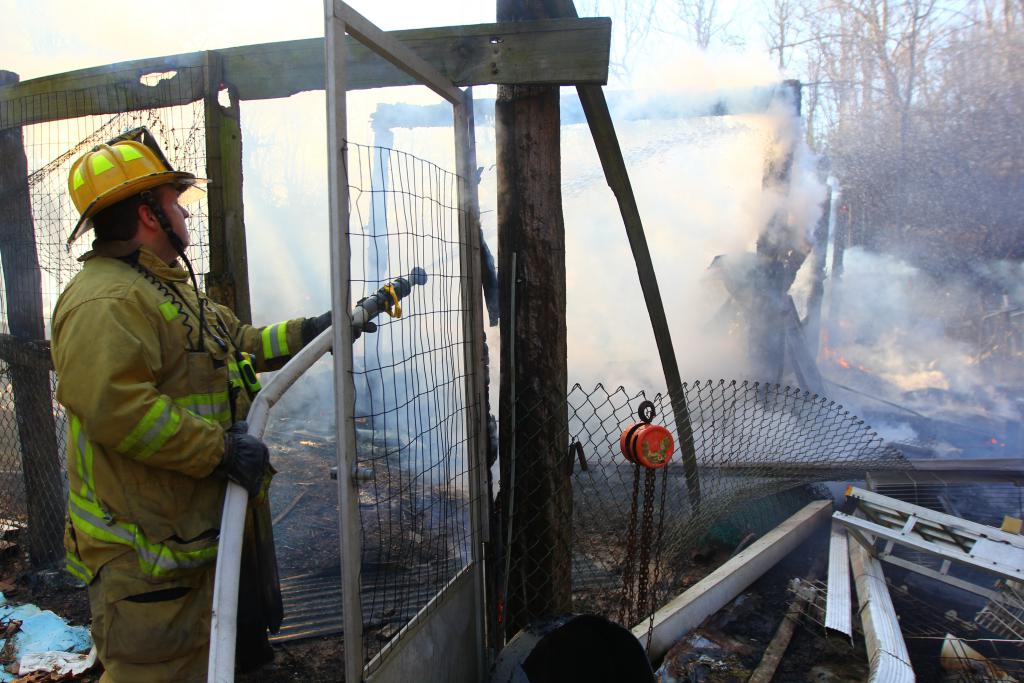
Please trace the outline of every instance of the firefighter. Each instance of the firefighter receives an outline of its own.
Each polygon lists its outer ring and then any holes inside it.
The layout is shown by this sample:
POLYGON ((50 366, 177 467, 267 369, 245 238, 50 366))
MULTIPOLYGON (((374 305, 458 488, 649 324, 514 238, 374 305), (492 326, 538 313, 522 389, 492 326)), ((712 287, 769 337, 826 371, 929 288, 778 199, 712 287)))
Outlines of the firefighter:
MULTIPOLYGON (((67 244, 93 229, 95 238, 81 269, 60 296, 52 318, 52 354, 58 378, 57 400, 67 409, 69 500, 65 538, 67 570, 88 585, 94 643, 105 669, 102 682, 205 680, 218 530, 227 480, 247 488, 252 506, 265 499, 270 474, 266 445, 248 434, 244 421, 254 393, 252 366, 258 371, 274 369, 330 325, 330 313, 257 327, 241 323, 231 311, 201 295, 184 249, 189 245, 186 204, 201 195, 204 180, 172 168, 147 129, 135 129, 82 155, 71 167, 68 190, 81 216, 67 244)), ((263 649, 255 658, 267 660, 266 626, 259 626, 263 649)))

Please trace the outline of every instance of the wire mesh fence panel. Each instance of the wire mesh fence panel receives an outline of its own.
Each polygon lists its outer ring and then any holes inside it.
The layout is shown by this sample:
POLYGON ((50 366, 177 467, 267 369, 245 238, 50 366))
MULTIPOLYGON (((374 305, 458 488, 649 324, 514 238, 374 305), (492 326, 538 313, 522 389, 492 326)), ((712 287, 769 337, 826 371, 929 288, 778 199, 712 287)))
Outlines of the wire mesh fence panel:
MULTIPOLYGON (((826 398, 792 388, 748 382, 700 381, 686 384, 679 399, 685 402, 692 430, 691 446, 697 460, 702 496, 698 504, 690 499, 679 452, 682 448, 668 397, 597 386, 589 392, 576 384, 567 396, 568 431, 561 442, 552 446, 565 452, 563 476, 572 479, 572 540, 571 551, 573 609, 600 613, 631 627, 671 596, 690 566, 688 553, 718 520, 774 493, 815 482, 862 477, 866 469, 904 468, 907 462, 858 418, 826 398), (667 466, 650 471, 627 461, 620 451, 620 436, 639 421, 638 408, 648 398, 654 405, 654 423, 664 425, 674 438, 676 454, 667 466)), ((514 566, 520 553, 552 553, 554 549, 537 547, 526 534, 525 506, 515 505, 510 519, 502 520, 505 535, 511 526, 506 567, 514 566)), ((518 600, 526 600, 548 577, 538 573, 519 585, 504 587, 505 612, 515 614, 518 600)), ((540 490, 523 489, 520 482, 503 482, 502 491, 514 490, 517 496, 540 495, 540 490)), ((517 403, 517 425, 521 428, 532 406, 517 403)))
MULTIPOLYGON (((66 423, 64 413, 54 399, 57 381, 49 357, 50 315, 60 293, 81 267, 79 257, 90 247, 88 234, 69 249, 66 242, 79 217, 68 193, 68 174, 73 161, 91 148, 131 128, 146 126, 153 132, 174 168, 205 175, 205 128, 202 102, 133 111, 131 89, 139 87, 140 75, 136 70, 111 71, 105 84, 45 92, 5 101, 0 109, 0 128, 24 153, 27 174, 12 186, 6 186, 0 201, 6 215, 24 203, 28 214, 24 230, 3 241, 4 258, 0 291, 0 518, 28 525, 34 549, 38 533, 45 533, 45 544, 63 556, 61 537, 66 503, 64 456, 66 423), (34 291, 13 291, 14 271, 27 271, 34 291), (102 102, 117 114, 77 116, 84 106, 102 102), (12 322, 27 313, 33 317, 33 334, 12 328, 12 322), (56 120, 11 128, 21 120, 38 120, 38 111, 56 120), (52 420, 26 414, 34 405, 44 405, 52 420), (25 470, 26 456, 34 466, 53 475, 43 478, 25 470), (18 379, 19 373, 34 372, 31 381, 18 379), (21 255, 15 263, 9 255, 21 255)), ((204 201, 189 207, 188 226, 192 242, 187 251, 198 272, 205 273, 208 261, 208 222, 204 201)), ((168 101, 187 101, 203 77, 202 67, 179 68, 177 76, 158 84, 168 101)))
POLYGON ((474 408, 466 391, 465 347, 471 342, 463 335, 463 290, 467 285, 460 271, 459 207, 457 176, 425 160, 389 148, 363 146, 349 142, 348 166, 351 213, 349 239, 353 256, 351 286, 356 299, 391 291, 389 313, 376 319, 376 331, 365 333, 353 344, 357 459, 360 466, 372 471, 372 479, 359 486, 363 552, 362 567, 363 611, 368 657, 375 655, 384 643, 470 562, 470 417, 474 408), (408 293, 399 301, 404 286, 408 293))
POLYGON ((912 580, 906 583, 886 579, 895 609, 900 619, 900 626, 919 680, 935 680, 954 681, 958 683, 1019 680, 1024 671, 1024 659, 1021 655, 1024 642, 1017 637, 990 630, 969 619, 981 599, 933 584, 933 590, 924 593, 912 580))

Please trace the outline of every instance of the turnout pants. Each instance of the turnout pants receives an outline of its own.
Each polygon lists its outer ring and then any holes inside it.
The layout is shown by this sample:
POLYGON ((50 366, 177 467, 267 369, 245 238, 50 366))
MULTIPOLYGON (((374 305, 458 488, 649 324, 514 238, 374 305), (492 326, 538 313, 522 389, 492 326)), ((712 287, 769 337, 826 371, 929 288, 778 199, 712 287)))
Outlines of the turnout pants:
MULTIPOLYGON (((92 636, 105 671, 100 683, 152 683, 206 681, 207 671, 215 564, 194 570, 178 571, 170 578, 155 579, 142 572, 135 553, 127 553, 103 567, 88 589, 92 617, 92 636)), ((268 639, 268 626, 276 633, 282 620, 282 607, 268 506, 263 498, 255 514, 252 505, 247 513, 240 572, 240 595, 236 628, 236 665, 239 672, 251 671, 273 660, 274 655, 268 639)))
POLYGON ((215 565, 210 565, 190 572, 182 572, 170 579, 157 580, 142 573, 134 553, 128 553, 104 566, 89 587, 89 598, 92 615, 92 636, 105 671, 100 683, 126 683, 201 682, 206 680, 213 588, 215 565))

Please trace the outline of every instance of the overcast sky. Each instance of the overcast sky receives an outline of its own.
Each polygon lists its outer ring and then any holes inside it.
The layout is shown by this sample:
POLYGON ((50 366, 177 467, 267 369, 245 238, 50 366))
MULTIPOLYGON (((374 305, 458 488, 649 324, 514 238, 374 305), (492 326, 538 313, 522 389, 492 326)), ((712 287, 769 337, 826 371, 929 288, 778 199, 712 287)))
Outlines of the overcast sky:
MULTIPOLYGON (((280 2, 230 0, 157 2, 149 0, 100 0, 96 2, 15 0, 0 0, 4 26, 0 31, 0 68, 19 73, 24 79, 91 66, 134 59, 255 43, 323 36, 323 4, 312 0, 280 2)), ((493 22, 495 3, 470 1, 424 2, 412 0, 389 0, 385 2, 355 0, 349 4, 386 30, 441 25, 493 22)))

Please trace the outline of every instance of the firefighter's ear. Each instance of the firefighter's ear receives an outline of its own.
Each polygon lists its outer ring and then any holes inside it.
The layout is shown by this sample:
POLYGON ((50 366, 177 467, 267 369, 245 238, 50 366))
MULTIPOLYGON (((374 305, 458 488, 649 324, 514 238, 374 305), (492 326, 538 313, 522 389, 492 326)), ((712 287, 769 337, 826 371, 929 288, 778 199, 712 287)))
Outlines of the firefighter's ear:
POLYGON ((139 224, 141 225, 146 223, 155 222, 156 218, 149 206, 147 206, 145 202, 141 202, 137 205, 136 212, 136 217, 139 224))
POLYGON ((139 231, 156 232, 163 232, 159 220, 150 206, 144 202, 140 202, 137 208, 136 216, 139 231))

